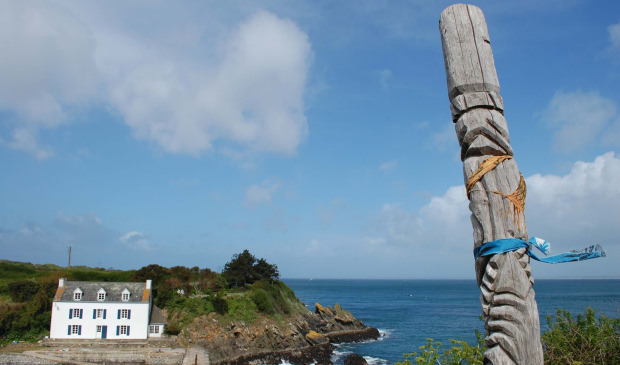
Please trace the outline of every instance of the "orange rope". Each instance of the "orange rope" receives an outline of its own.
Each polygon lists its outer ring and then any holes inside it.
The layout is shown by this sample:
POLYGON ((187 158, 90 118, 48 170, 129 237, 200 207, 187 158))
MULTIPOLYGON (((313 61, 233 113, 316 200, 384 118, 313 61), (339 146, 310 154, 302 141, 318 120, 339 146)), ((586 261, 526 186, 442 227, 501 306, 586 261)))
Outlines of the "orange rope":
MULTIPOLYGON (((526 183, 521 173, 520 175, 520 180, 517 188, 512 194, 506 194, 499 191, 493 191, 493 193, 498 194, 509 200, 512 204, 513 213, 515 222, 521 228, 521 215, 524 214, 524 210, 526 195, 526 183)), ((480 165, 476 172, 469 177, 466 184, 466 189, 469 200, 470 198, 470 194, 475 184, 482 179, 483 176, 488 172, 496 168, 499 164, 508 159, 512 159, 512 156, 505 155, 501 156, 493 156, 484 160, 480 165)), ((508 216, 510 209, 505 213, 508 216)))
POLYGON ((511 159, 513 156, 503 155, 501 156, 493 156, 486 159, 482 162, 476 172, 469 177, 466 186, 466 190, 469 199, 471 190, 478 181, 488 172, 495 168, 506 159, 511 159))
MULTIPOLYGON (((523 213, 524 215, 524 210, 526 194, 526 186, 525 181, 521 173, 520 178, 519 184, 516 190, 511 194, 505 194, 501 192, 497 191, 492 192, 502 196, 508 199, 512 203, 514 219, 515 223, 521 228, 521 223, 520 218, 523 213)), ((507 217, 510 209, 505 213, 507 217)))

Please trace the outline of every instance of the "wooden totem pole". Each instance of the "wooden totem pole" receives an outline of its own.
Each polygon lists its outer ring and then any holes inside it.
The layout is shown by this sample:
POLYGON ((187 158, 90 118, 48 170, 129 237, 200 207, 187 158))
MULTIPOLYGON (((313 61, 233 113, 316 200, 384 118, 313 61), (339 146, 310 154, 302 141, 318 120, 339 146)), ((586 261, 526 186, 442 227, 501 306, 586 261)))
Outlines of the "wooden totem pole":
MULTIPOLYGON (((528 240, 523 207, 525 199, 525 183, 520 173, 511 148, 508 127, 503 114, 504 109, 485 19, 481 10, 473 5, 457 4, 447 8, 441 13, 440 26, 451 111, 458 139, 462 149, 461 154, 473 229, 474 248, 498 239, 513 238, 528 240)), ((486 331, 485 341, 488 348, 484 355, 486 364, 512 364, 543 365, 543 358, 540 337, 539 317, 533 286, 534 281, 525 247, 514 251, 477 258, 475 262, 476 277, 481 291, 481 302, 486 331)))

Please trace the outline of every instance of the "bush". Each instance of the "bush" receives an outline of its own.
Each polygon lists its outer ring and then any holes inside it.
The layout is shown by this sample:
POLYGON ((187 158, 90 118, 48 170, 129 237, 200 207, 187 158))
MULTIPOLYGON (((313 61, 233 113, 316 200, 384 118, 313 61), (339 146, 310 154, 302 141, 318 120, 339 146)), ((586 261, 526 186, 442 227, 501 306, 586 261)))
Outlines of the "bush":
MULTIPOLYGON (((255 302, 260 311, 268 314, 281 313, 286 314, 290 314, 291 310, 290 302, 298 301, 293 291, 281 281, 276 281, 272 283, 267 278, 254 283, 251 287, 252 292, 259 291, 264 291, 270 304, 265 306, 265 310, 263 310, 259 304, 255 302)), ((257 294, 260 296, 263 294, 257 294)))
POLYGON ((250 293, 250 298, 255 304, 258 310, 266 314, 272 314, 275 312, 273 304, 270 299, 269 295, 267 293, 264 289, 253 289, 250 293))
POLYGON ((39 290, 40 285, 36 282, 31 280, 22 280, 20 281, 16 281, 8 284, 8 290, 12 300, 15 302, 25 302, 31 300, 36 294, 39 290))
POLYGON ((226 299, 228 311, 227 313, 230 318, 234 320, 242 320, 248 322, 252 322, 256 317, 257 307, 252 300, 244 295, 233 295, 235 296, 230 296, 226 299))
POLYGON ((584 314, 579 314, 576 319, 566 310, 559 309, 554 317, 547 316, 548 330, 544 332, 542 336, 545 364, 575 364, 599 364, 603 365, 620 364, 620 318, 608 318, 602 314, 597 317, 596 312, 591 308, 587 308, 584 314))
MULTIPOLYGON (((620 318, 607 318, 604 314, 597 315, 595 310, 588 308, 584 314, 579 314, 576 319, 566 310, 559 309, 555 317, 547 316, 548 329, 541 336, 545 365, 620 365, 620 318)), ((462 341, 450 340, 453 346, 441 354, 441 343, 428 338, 426 344, 420 347, 421 352, 404 354, 404 360, 398 362, 397 365, 466 365, 483 364, 483 354, 486 349, 482 335, 476 330, 478 346, 471 346, 462 341)))
POLYGON ((476 330, 477 346, 472 346, 463 341, 450 340, 452 347, 442 353, 441 352, 442 343, 429 338, 426 344, 420 347, 421 353, 415 352, 403 355, 405 360, 397 362, 396 365, 414 365, 412 364, 421 365, 483 365, 483 353, 486 349, 483 338, 480 332, 476 330))
POLYGON ((211 300, 212 303, 215 311, 219 314, 223 315, 227 313, 228 312, 228 308, 226 300, 224 299, 223 298, 225 294, 224 292, 221 292, 217 294, 211 300))

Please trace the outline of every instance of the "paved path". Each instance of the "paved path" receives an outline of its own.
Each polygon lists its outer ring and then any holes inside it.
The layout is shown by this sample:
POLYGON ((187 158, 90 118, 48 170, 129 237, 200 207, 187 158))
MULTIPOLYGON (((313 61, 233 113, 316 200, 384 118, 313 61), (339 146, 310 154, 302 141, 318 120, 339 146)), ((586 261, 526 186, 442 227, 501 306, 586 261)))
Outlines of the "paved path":
POLYGON ((202 347, 192 347, 187 350, 183 361, 183 365, 193 365, 197 363, 199 365, 210 365, 209 357, 206 349, 202 347))
POLYGON ((48 353, 43 353, 36 351, 25 351, 23 354, 37 358, 42 360, 60 364, 83 365, 92 365, 92 363, 82 362, 74 360, 69 359, 65 359, 51 355, 48 353))

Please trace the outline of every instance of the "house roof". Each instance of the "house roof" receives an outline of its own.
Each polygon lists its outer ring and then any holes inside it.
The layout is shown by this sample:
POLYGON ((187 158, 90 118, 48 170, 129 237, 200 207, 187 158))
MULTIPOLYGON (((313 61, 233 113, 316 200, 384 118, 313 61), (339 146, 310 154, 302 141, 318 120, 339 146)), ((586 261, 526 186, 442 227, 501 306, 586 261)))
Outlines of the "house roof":
POLYGON ((64 286, 58 288, 54 300, 57 301, 74 302, 73 295, 74 291, 79 288, 83 292, 81 302, 98 302, 97 294, 99 290, 103 288, 106 293, 106 298, 101 302, 121 302, 123 289, 128 289, 131 294, 128 302, 149 302, 150 290, 146 290, 146 282, 98 282, 76 281, 64 281, 64 286))
POLYGON ((152 308, 149 321, 149 324, 168 324, 167 319, 162 312, 157 306, 153 305, 152 308))

